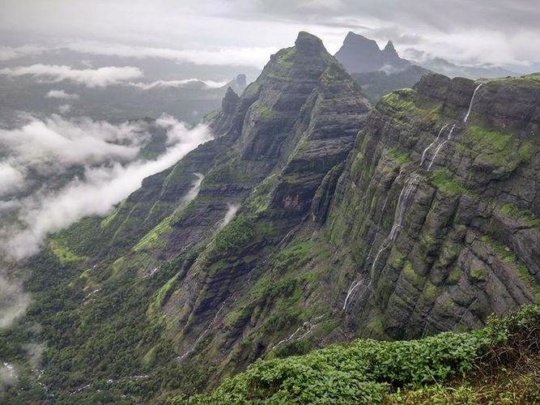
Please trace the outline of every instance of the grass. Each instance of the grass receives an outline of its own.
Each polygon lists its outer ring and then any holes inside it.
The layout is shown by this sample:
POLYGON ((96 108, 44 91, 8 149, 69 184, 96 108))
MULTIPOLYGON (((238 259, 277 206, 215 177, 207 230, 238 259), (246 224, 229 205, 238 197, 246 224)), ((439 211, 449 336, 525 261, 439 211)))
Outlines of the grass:
POLYGON ((74 253, 65 246, 64 246, 60 240, 52 239, 49 244, 51 251, 62 265, 84 261, 87 257, 79 256, 74 253))
POLYGON ((400 150, 396 148, 391 148, 393 149, 388 150, 388 156, 392 158, 393 162, 394 160, 398 166, 401 166, 409 160, 410 153, 400 150))
POLYGON ((171 222, 172 216, 170 216, 165 218, 142 238, 140 240, 133 248, 134 251, 139 251, 147 249, 151 249, 160 246, 164 246, 166 242, 166 237, 164 236, 172 231, 171 222))
POLYGON ((512 203, 508 203, 503 205, 500 209, 501 213, 509 216, 514 219, 522 221, 525 224, 530 227, 540 228, 540 218, 537 217, 529 211, 520 209, 512 203))
POLYGON ((469 191, 459 183, 454 177, 449 170, 445 168, 441 168, 436 170, 432 172, 431 177, 431 183, 444 192, 453 195, 458 194, 462 194, 469 191))
POLYGON ((530 160, 534 152, 534 148, 530 141, 520 143, 516 137, 509 133, 505 133, 477 126, 469 126, 464 135, 463 140, 459 147, 463 153, 467 148, 472 151, 471 156, 476 155, 476 161, 482 164, 486 164, 495 168, 495 173, 504 173, 511 172, 517 168, 522 162, 530 160))

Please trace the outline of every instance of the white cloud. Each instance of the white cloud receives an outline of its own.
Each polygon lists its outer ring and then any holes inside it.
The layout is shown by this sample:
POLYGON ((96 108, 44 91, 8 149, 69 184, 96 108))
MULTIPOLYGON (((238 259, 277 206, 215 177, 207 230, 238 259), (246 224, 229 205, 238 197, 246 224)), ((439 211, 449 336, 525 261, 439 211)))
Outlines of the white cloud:
POLYGON ((224 47, 216 49, 185 49, 181 50, 177 49, 133 46, 129 45, 94 42, 78 42, 66 44, 66 48, 79 52, 99 55, 103 55, 129 57, 140 59, 149 58, 161 58, 183 62, 189 62, 199 65, 238 66, 246 66, 263 67, 267 62, 271 54, 276 52, 279 49, 275 47, 224 47))
POLYGON ((192 150, 202 143, 212 139, 211 134, 206 126, 200 126, 190 129, 178 121, 173 122, 169 116, 166 120, 170 140, 177 140, 167 150, 164 154, 154 161, 136 161, 124 166, 118 163, 111 166, 104 166, 86 169, 84 181, 76 179, 57 192, 41 195, 35 195, 22 201, 23 208, 18 218, 23 227, 16 229, 4 229, 2 244, 4 254, 16 260, 22 259, 38 252, 43 241, 48 234, 61 230, 86 216, 97 215, 106 215, 116 204, 124 199, 141 186, 142 180, 171 166, 192 150))
POLYGON ((58 107, 59 111, 61 114, 65 114, 69 112, 70 111, 72 106, 68 104, 63 104, 58 107))
POLYGON ((77 94, 72 94, 68 93, 63 90, 51 90, 46 94, 45 98, 51 98, 69 100, 75 100, 79 99, 79 95, 77 94))
POLYGON ((18 169, 6 161, 0 163, 0 196, 2 196, 19 190, 23 187, 24 181, 24 175, 21 170, 18 169))
POLYGON ((63 65, 52 65, 36 64, 34 65, 0 69, 0 74, 13 77, 24 76, 30 76, 45 79, 54 82, 58 82, 66 80, 82 84, 88 87, 102 87, 120 84, 124 82, 142 77, 143 73, 139 68, 127 66, 121 67, 103 67, 95 69, 76 69, 63 65))
MULTIPOLYGON (((38 167, 42 170, 58 170, 58 166, 66 167, 77 164, 94 164, 106 162, 112 159, 123 161, 129 161, 136 157, 143 142, 149 137, 140 123, 126 123, 115 125, 102 121, 96 121, 86 118, 68 120, 53 114, 50 118, 43 120, 33 118, 20 128, 10 129, 0 129, 0 145, 4 151, 8 152, 11 160, 23 167, 38 167)), ((10 178, 14 178, 13 171, 10 178)))
POLYGON ((14 321, 24 314, 30 302, 30 298, 29 294, 25 293, 20 283, 9 280, 3 275, 4 271, 0 268, 0 330, 7 328, 12 325, 14 321))
POLYGON ((192 78, 191 79, 177 80, 160 80, 148 83, 138 82, 130 82, 129 85, 140 88, 144 90, 149 90, 157 88, 178 87, 185 87, 194 84, 200 83, 204 84, 207 88, 219 88, 224 86, 228 83, 226 81, 222 82, 218 81, 207 80, 203 80, 192 78))
POLYGON ((236 214, 240 207, 240 205, 236 204, 232 204, 228 203, 228 208, 226 213, 219 226, 220 230, 232 221, 236 215, 236 214))
POLYGON ((41 46, 31 45, 26 45, 18 47, 0 46, 0 61, 5 61, 19 58, 27 56, 36 56, 41 54, 47 50, 47 48, 41 46))
POLYGON ((13 365, 5 362, 0 365, 0 393, 6 389, 7 387, 12 386, 16 384, 18 379, 17 372, 13 365))

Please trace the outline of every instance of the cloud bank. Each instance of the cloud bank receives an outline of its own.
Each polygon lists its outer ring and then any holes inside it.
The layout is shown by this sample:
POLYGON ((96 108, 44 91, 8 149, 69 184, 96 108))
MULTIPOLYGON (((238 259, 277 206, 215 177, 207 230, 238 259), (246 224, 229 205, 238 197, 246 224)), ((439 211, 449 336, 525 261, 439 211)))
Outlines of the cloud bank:
POLYGON ((204 80, 192 78, 191 79, 177 80, 162 80, 154 81, 149 83, 139 82, 129 82, 130 85, 144 90, 148 90, 164 88, 171 88, 169 87, 178 88, 187 87, 191 85, 202 84, 210 89, 224 87, 227 83, 226 81, 220 82, 221 81, 204 80))
POLYGON ((0 172, 6 176, 5 188, 11 188, 11 184, 21 180, 21 176, 16 173, 32 167, 43 174, 52 173, 57 173, 62 169, 79 164, 93 165, 111 161, 125 162, 134 159, 137 155, 141 146, 148 138, 143 125, 138 122, 115 125, 102 121, 94 121, 88 118, 82 118, 67 120, 58 115, 53 115, 46 119, 39 119, 31 116, 29 121, 19 128, 11 129, 0 129, 0 146, 9 156, 9 164, 1 161, 0 172))
POLYGON ((172 60, 180 62, 189 62, 198 65, 233 66, 252 66, 260 68, 264 66, 268 60, 269 56, 277 51, 278 47, 258 47, 254 46, 246 47, 236 47, 231 46, 212 49, 177 49, 157 47, 149 47, 90 41, 66 43, 63 47, 77 52, 99 55, 127 57, 139 59, 152 58, 160 58, 172 60))
MULTIPOLYGON (((23 259, 38 252, 47 235, 65 228, 86 216, 105 215, 119 202, 140 187, 144 178, 164 170, 174 164, 189 152, 202 143, 212 139, 209 129, 203 125, 190 129, 170 116, 164 116, 157 124, 167 130, 169 145, 165 153, 155 160, 149 161, 136 160, 124 165, 118 162, 114 164, 85 168, 84 180, 75 179, 58 191, 37 193, 20 201, 21 207, 18 219, 20 225, 3 230, 0 244, 3 248, 3 253, 13 260, 23 259)), ((80 159, 85 159, 86 153, 82 150, 72 152, 80 159)))
POLYGON ((37 56, 43 53, 48 50, 46 47, 33 45, 25 45, 20 47, 0 46, 0 61, 6 61, 23 57, 32 56, 37 56))
POLYGON ((127 66, 123 67, 103 67, 95 69, 75 69, 69 66, 61 65, 54 65, 36 64, 34 65, 0 69, 0 74, 11 77, 30 76, 53 82, 59 82, 65 80, 84 85, 91 88, 98 87, 103 87, 111 85, 117 85, 127 81, 139 78, 143 76, 142 72, 139 68, 127 66))

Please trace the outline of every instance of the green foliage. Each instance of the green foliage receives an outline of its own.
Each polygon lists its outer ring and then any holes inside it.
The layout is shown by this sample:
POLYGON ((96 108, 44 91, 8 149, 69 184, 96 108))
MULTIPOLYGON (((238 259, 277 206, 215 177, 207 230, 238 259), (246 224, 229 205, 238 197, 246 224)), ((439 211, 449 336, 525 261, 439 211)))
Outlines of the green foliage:
POLYGON ((536 217, 534 214, 529 211, 521 209, 511 203, 505 203, 500 209, 501 213, 510 216, 510 217, 521 221, 525 224, 530 227, 540 228, 540 218, 536 217))
POLYGON ((250 178, 243 167, 237 159, 231 159, 230 161, 217 167, 217 168, 209 172, 205 179, 204 178, 205 185, 220 184, 242 183, 243 182, 249 181, 250 178))
POLYGON ((162 317, 161 308, 171 293, 173 288, 175 285, 179 275, 180 274, 176 274, 161 287, 155 294, 152 298, 148 307, 147 313, 150 319, 153 320, 161 319, 162 317))
POLYGON ((409 160, 409 153, 398 149, 397 148, 393 148, 393 149, 388 150, 388 155, 395 161, 398 166, 401 166, 409 160))
POLYGON ((56 239, 52 239, 49 244, 49 247, 54 255, 55 255, 61 264, 66 264, 83 261, 87 258, 79 256, 72 252, 67 247, 63 245, 61 240, 56 239))
POLYGON ((414 91, 411 89, 404 89, 402 90, 398 90, 386 95, 381 98, 381 102, 386 106, 399 111, 403 113, 411 113, 415 111, 416 107, 413 96, 414 96, 414 91))
MULTIPOLYGON (((462 333, 448 332, 419 340, 390 342, 367 340, 358 340, 346 346, 337 345, 301 356, 259 361, 250 366, 246 371, 226 380, 212 393, 191 397, 190 403, 249 403, 254 402, 277 403, 350 403, 372 404, 381 403, 392 391, 402 387, 416 387, 436 382, 441 383, 472 371, 477 363, 482 361, 485 354, 511 342, 518 333, 536 328, 540 322, 540 306, 530 306, 503 320, 491 320, 486 328, 474 332, 462 333)), ((399 399, 394 393, 394 400, 399 399)))
POLYGON ((487 165, 497 168, 493 171, 497 174, 511 172, 517 168, 519 164, 530 159, 534 152, 534 148, 530 142, 526 142, 520 143, 519 139, 510 133, 505 133, 477 126, 469 126, 465 134, 459 147, 462 152, 466 152, 468 147, 471 151, 470 155, 475 157, 476 164, 487 165))
POLYGON ((289 69, 293 67, 294 65, 294 58, 296 54, 296 49, 293 47, 285 49, 284 49, 279 52, 276 56, 276 62, 281 68, 285 69, 289 69))
POLYGON ((441 168, 433 171, 430 178, 433 185, 434 185, 439 189, 448 194, 461 194, 469 191, 459 183, 447 168, 441 168))
POLYGON ((220 255, 226 255, 247 244, 255 239, 255 230, 253 226, 253 221, 245 215, 238 215, 217 235, 214 241, 215 245, 213 251, 220 255))
POLYGON ((166 236, 172 231, 171 224, 172 215, 165 218, 142 238, 140 240, 133 248, 134 251, 140 251, 146 249, 150 249, 162 246, 166 243, 166 236))

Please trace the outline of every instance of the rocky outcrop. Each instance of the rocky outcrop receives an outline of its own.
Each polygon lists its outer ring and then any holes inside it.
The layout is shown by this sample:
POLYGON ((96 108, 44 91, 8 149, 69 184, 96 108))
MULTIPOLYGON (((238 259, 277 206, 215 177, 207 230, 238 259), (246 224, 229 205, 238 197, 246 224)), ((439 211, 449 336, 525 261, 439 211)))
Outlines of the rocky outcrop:
POLYGON ((349 32, 344 41, 342 46, 335 55, 336 59, 351 73, 362 73, 378 71, 378 70, 397 71, 401 70, 409 66, 410 62, 404 59, 400 58, 391 40, 385 46, 382 51, 375 41, 364 37, 361 35, 349 32))

